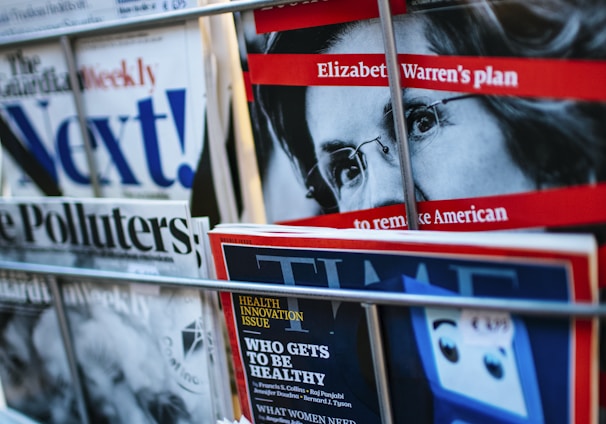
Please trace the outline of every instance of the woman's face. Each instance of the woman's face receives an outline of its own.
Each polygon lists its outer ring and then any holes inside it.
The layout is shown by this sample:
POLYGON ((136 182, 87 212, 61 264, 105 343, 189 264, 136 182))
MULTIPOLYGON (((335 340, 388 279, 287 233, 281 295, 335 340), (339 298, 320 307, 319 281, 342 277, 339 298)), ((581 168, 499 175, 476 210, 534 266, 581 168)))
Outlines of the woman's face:
MULTIPOLYGON (((403 88, 403 97, 407 125, 409 150, 412 164, 417 200, 451 199, 527 191, 536 187, 512 160, 506 148, 506 143, 495 116, 488 111, 478 97, 470 96, 431 106, 433 102, 460 96, 461 94, 411 88, 403 88)), ((403 193, 397 148, 393 135, 393 121, 389 87, 334 87, 314 86, 307 89, 306 104, 306 118, 321 172, 335 194, 341 212, 374 207, 403 202, 403 193), (382 145, 388 147, 388 153, 384 152, 382 145)), ((380 23, 359 24, 347 33, 330 48, 326 53, 383 53, 383 44, 380 23)), ((398 52, 414 54, 433 54, 424 35, 425 21, 417 15, 394 21, 398 52)))

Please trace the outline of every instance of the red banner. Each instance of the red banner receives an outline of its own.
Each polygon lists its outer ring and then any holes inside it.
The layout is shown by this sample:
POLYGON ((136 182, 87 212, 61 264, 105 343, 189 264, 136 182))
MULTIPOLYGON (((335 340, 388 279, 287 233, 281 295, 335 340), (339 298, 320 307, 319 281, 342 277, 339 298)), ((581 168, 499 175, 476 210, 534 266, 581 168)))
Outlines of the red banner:
MULTIPOLYGON (((549 228, 578 228, 595 225, 606 225, 606 182, 595 185, 589 185, 547 190, 525 193, 463 199, 426 201, 417 203, 417 220, 420 230, 476 231, 549 228)), ((330 214, 295 220, 280 222, 286 225, 319 226, 337 228, 352 228, 390 230, 408 229, 405 205, 401 204, 350 212, 330 214)), ((599 276, 599 286, 606 288, 606 245, 602 244, 598 249, 599 276)))
MULTIPOLYGON (((606 100, 606 61, 485 57, 410 55, 398 55, 402 86, 437 90, 483 94, 558 98, 556 99, 606 100)), ((384 54, 251 54, 248 58, 252 84, 301 86, 388 86, 388 73, 384 54)))
POLYGON ((246 97, 248 102, 253 102, 254 100, 254 94, 250 77, 250 73, 248 71, 244 71, 242 72, 244 87, 245 87, 246 97))
MULTIPOLYGON (((255 24, 257 33, 263 33, 275 31, 281 31, 340 23, 379 17, 378 4, 376 0, 308 0, 301 2, 262 8, 254 11, 255 24)), ((391 0, 391 8, 392 14, 402 14, 406 12, 406 0, 391 0)))
MULTIPOLYGON (((450 200, 438 200, 419 202, 417 206, 419 228, 423 230, 472 231, 500 230, 593 225, 598 224, 606 224, 606 182, 596 185, 588 185, 515 194, 450 200)), ((393 205, 383 207, 338 214, 331 214, 284 222, 282 224, 297 225, 323 226, 338 228, 389 229, 407 229, 405 205, 393 205)))

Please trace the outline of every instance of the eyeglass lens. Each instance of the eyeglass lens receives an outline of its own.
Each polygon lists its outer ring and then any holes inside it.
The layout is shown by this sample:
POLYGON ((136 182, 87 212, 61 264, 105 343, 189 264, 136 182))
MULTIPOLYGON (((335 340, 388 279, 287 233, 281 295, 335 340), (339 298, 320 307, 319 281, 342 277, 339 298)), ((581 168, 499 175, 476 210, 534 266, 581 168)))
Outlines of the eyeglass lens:
POLYGON ((365 184, 367 164, 366 157, 361 149, 365 145, 371 143, 376 144, 383 155, 390 156, 390 148, 381 142, 380 137, 365 141, 354 147, 344 147, 324 155, 320 155, 318 162, 311 170, 306 180, 306 185, 314 193, 308 193, 310 197, 315 197, 323 207, 334 207, 335 200, 342 205, 348 199, 355 199, 357 191, 365 184), (330 189, 330 194, 321 190, 322 180, 330 189))

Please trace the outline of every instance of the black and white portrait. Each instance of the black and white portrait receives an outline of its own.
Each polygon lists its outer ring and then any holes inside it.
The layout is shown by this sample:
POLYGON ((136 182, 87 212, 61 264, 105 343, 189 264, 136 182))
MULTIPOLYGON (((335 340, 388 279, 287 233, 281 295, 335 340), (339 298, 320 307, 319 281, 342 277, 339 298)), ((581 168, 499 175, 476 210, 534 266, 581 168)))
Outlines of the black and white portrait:
MULTIPOLYGON (((402 92, 409 152, 413 171, 415 195, 417 201, 455 199, 526 192, 606 180, 606 103, 574 99, 502 96, 432 90, 404 86, 402 92)), ((325 213, 353 211, 400 203, 404 200, 397 142, 395 137, 392 101, 388 87, 254 85, 254 101, 251 106, 269 220, 276 221, 325 213), (288 206, 290 214, 272 214, 272 207, 288 206)), ((603 60, 606 56, 606 10, 598 0, 580 2, 571 0, 543 1, 495 0, 452 2, 452 7, 421 10, 409 5, 407 14, 393 17, 397 53, 444 56, 603 60)), ((264 44, 257 49, 266 54, 319 54, 384 53, 380 20, 374 19, 263 35, 264 44)))

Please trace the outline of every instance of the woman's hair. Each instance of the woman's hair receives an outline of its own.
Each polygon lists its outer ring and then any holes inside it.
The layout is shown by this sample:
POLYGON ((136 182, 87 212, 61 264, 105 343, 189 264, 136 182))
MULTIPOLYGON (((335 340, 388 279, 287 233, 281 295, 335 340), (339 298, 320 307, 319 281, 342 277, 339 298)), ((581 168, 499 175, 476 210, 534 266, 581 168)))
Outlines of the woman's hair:
MULTIPOLYGON (((422 11, 409 8, 408 15, 396 16, 394 20, 404 22, 409 19, 424 19, 425 35, 433 51, 438 55, 519 57, 524 58, 583 59, 606 59, 606 12, 600 0, 462 0, 455 3, 461 6, 422 11)), ((520 168, 540 186, 556 186, 606 179, 606 107, 604 103, 569 100, 539 99, 504 96, 481 96, 485 105, 496 117, 508 143, 509 152, 520 168)), ((268 121, 267 135, 274 138, 285 151, 303 179, 316 161, 312 140, 306 122, 305 103, 306 87, 276 86, 258 86, 256 94, 264 116, 268 121)), ((322 53, 345 31, 358 23, 343 24, 275 33, 269 38, 265 53, 322 53)), ((580 75, 579 78, 601 77, 580 75)))
MULTIPOLYGON (((451 9, 441 13, 428 13, 425 35, 437 55, 503 56, 508 57, 565 59, 606 59, 606 11, 597 1, 533 0, 529 1, 506 1, 482 2, 468 8, 451 9)), ((507 96, 483 96, 483 100, 487 107, 496 117, 508 143, 510 154, 520 168, 540 186, 566 185, 606 179, 606 106, 602 103, 571 100, 537 99, 507 96)))
MULTIPOLYGON (((265 133, 259 138, 269 140, 275 139, 287 154, 303 180, 316 161, 313 142, 307 126, 305 105, 306 87, 294 86, 257 86, 255 96, 260 102, 257 119, 267 119, 268 126, 264 127, 265 133)), ((328 48, 332 43, 334 38, 346 28, 348 24, 337 24, 308 29, 295 30, 273 33, 268 41, 265 53, 318 53, 328 48)))

